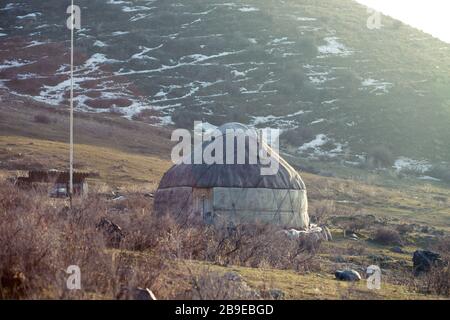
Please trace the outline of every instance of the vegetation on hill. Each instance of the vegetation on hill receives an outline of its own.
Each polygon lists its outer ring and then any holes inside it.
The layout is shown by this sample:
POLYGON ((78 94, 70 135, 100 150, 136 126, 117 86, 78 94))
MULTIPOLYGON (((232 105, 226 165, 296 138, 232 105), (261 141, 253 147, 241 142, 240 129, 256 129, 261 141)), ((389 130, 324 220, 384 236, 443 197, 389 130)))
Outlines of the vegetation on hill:
MULTIPOLYGON (((48 198, 46 192, 21 190, 8 183, 0 182, 0 299, 31 299, 133 299, 136 288, 150 288, 159 299, 211 299, 215 298, 230 299, 260 298, 273 299, 419 299, 446 297, 450 294, 448 269, 440 270, 419 278, 413 276, 410 259, 414 244, 408 246, 402 254, 392 253, 387 247, 369 243, 362 239, 359 243, 340 237, 338 229, 334 229, 335 242, 321 244, 286 239, 277 227, 268 225, 237 225, 235 230, 219 226, 207 226, 195 222, 179 224, 167 217, 153 216, 151 201, 143 193, 125 194, 126 199, 114 200, 98 193, 93 193, 82 201, 76 199, 71 210, 64 200, 48 198), (355 284, 341 283, 333 278, 334 269, 349 265, 363 273, 368 263, 379 263, 383 270, 382 290, 369 290, 363 283, 355 284), (66 285, 68 266, 78 265, 81 272, 81 290, 69 290, 66 285), (103 228, 102 219, 120 225, 121 229, 103 228)), ((444 254, 448 254, 448 239, 428 242, 444 254)), ((359 231, 364 235, 365 226, 359 231)))
MULTIPOLYGON (((437 163, 450 160, 450 151, 447 142, 450 138, 449 45, 387 16, 382 17, 382 28, 371 30, 367 28, 368 15, 366 8, 350 0, 289 0, 281 2, 262 0, 209 1, 205 0, 173 1, 97 1, 82 4, 83 29, 76 33, 76 97, 78 111, 109 112, 139 121, 192 128, 192 120, 202 120, 217 124, 236 121, 262 127, 278 127, 288 130, 307 127, 313 135, 305 142, 303 138, 288 140, 296 154, 345 158, 354 163, 378 146, 390 151, 395 160, 401 156, 437 163), (307 149, 297 149, 321 133, 326 144, 307 149)), ((23 0, 1 13, 0 27, 7 36, 2 38, 0 59, 2 83, 9 91, 32 97, 59 107, 67 104, 68 51, 64 4, 56 0, 41 2, 23 0), (29 74, 41 76, 38 81, 29 74), (27 12, 34 16, 22 18, 27 12)))

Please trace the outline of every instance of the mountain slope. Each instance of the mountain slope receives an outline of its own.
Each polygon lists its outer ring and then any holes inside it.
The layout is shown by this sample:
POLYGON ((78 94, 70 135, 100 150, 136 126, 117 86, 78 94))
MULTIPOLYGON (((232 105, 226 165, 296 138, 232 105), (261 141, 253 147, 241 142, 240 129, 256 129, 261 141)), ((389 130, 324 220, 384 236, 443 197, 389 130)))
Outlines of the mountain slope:
MULTIPOLYGON (((444 43, 388 17, 382 16, 382 29, 370 30, 365 26, 369 15, 365 8, 349 0, 223 1, 189 0, 139 1, 98 0, 79 1, 82 12, 82 29, 76 33, 76 98, 78 111, 111 112, 135 120, 160 125, 173 125, 192 128, 194 120, 203 120, 215 124, 231 121, 237 121, 260 127, 278 127, 284 129, 306 128, 289 141, 293 153, 304 155, 343 158, 351 162, 358 161, 374 148, 381 146, 391 151, 394 155, 437 162, 450 160, 450 75, 450 45, 444 43)), ((55 0, 40 2, 23 0, 5 4, 1 9, 0 84, 13 93, 32 97, 61 109, 67 105, 69 46, 65 12, 67 3, 55 0)))

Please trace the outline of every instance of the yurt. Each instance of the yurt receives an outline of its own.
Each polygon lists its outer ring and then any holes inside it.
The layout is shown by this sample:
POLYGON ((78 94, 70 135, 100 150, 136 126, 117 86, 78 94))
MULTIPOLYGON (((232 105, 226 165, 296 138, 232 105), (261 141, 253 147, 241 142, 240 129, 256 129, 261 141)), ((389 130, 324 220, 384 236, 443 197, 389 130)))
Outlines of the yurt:
MULTIPOLYGON (((249 136, 244 147, 247 160, 250 150, 250 141, 254 136, 257 140, 257 148, 271 155, 277 165, 277 170, 274 174, 266 175, 261 174, 263 162, 258 156, 256 163, 236 163, 230 164, 224 159, 222 163, 206 164, 180 163, 171 167, 164 175, 155 194, 154 209, 156 214, 187 218, 192 217, 211 223, 218 221, 249 222, 270 222, 286 227, 304 229, 309 226, 307 195, 305 185, 298 173, 266 143, 254 135, 249 136)), ((251 131, 248 127, 237 123, 230 123, 217 128, 225 136, 234 131, 236 138, 243 132, 251 131)), ((233 143, 232 153, 237 154, 242 144, 233 143)), ((212 142, 205 142, 198 147, 205 149, 212 142)), ((230 150, 224 142, 224 158, 225 152, 230 150)), ((193 157, 193 154, 187 156, 193 157)))

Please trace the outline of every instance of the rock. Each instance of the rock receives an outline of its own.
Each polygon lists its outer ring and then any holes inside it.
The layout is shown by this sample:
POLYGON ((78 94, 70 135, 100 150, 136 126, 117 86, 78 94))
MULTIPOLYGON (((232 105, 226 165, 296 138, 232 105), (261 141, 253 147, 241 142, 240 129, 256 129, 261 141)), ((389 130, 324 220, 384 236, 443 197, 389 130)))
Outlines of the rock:
POLYGON ((118 196, 113 198, 112 201, 121 201, 126 200, 126 197, 121 195, 118 196))
POLYGON ((351 269, 349 270, 339 270, 335 272, 335 278, 341 281, 359 281, 361 280, 361 276, 360 275, 357 271, 351 269))
POLYGON ((319 242, 323 240, 328 241, 328 240, 330 236, 330 240, 332 238, 328 228, 327 227, 328 233, 321 227, 316 226, 318 225, 311 224, 309 228, 305 230, 295 230, 297 229, 282 230, 281 232, 286 235, 289 239, 293 240, 302 239, 306 239, 310 240, 314 242, 319 242), (329 237, 328 236, 329 233, 329 237))
POLYGON ((242 277, 236 272, 227 272, 223 275, 224 279, 225 279, 229 281, 234 281, 239 282, 243 281, 242 277))
POLYGON ((293 229, 289 229, 291 230, 284 230, 282 231, 289 239, 294 240, 298 239, 302 236, 306 234, 306 231, 293 229))
POLYGON ((420 231, 423 233, 429 233, 429 227, 427 226, 422 226, 420 231))
POLYGON ((136 300, 157 300, 155 296, 151 290, 147 288, 143 288, 137 287, 138 288, 134 289, 133 295, 133 299, 136 300))
POLYGON ((416 250, 413 255, 413 269, 415 274, 417 275, 421 273, 430 271, 430 269, 434 266, 438 266, 443 264, 443 261, 441 260, 441 256, 437 253, 431 251, 425 250, 416 250))
POLYGON ((403 249, 401 247, 395 246, 396 247, 392 247, 390 250, 391 252, 398 253, 405 253, 403 249))
POLYGON ((352 233, 349 235, 348 236, 350 240, 358 241, 359 239, 359 238, 356 234, 352 233))
POLYGON ((271 298, 275 300, 283 300, 285 296, 285 294, 282 290, 278 289, 272 289, 267 292, 270 298, 271 298))
POLYGON ((124 236, 123 232, 121 228, 121 227, 114 223, 110 220, 104 217, 103 217, 96 226, 97 230, 101 230, 112 246, 118 246, 122 240, 124 236))
POLYGON ((157 300, 156 297, 150 289, 146 288, 137 287, 135 288, 130 288, 126 286, 121 286, 121 288, 116 298, 120 300, 157 300))
POLYGON ((344 263, 348 261, 343 257, 344 256, 339 255, 335 257, 334 257, 333 261, 337 263, 344 263))

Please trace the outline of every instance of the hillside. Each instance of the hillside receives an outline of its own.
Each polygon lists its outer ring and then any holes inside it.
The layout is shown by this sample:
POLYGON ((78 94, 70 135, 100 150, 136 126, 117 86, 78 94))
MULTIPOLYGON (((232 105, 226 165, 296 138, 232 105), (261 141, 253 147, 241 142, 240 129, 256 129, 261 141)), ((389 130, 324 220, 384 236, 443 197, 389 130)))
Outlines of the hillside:
MULTIPOLYGON (((40 255, 49 245, 66 244, 54 250, 70 261, 84 261, 84 291, 61 293, 54 273, 49 271, 37 273, 46 281, 38 284, 44 291, 31 287, 28 297, 43 298, 64 298, 113 299, 117 297, 117 284, 129 280, 131 285, 149 286, 160 299, 196 298, 194 281, 203 281, 202 294, 212 297, 225 292, 221 287, 232 285, 219 278, 228 273, 238 274, 251 289, 263 293, 271 289, 282 290, 285 299, 423 299, 448 298, 448 292, 431 289, 433 278, 414 278, 411 273, 413 252, 420 248, 448 248, 448 235, 450 231, 450 189, 436 182, 417 185, 414 180, 393 178, 359 172, 362 176, 355 180, 320 176, 303 172, 302 176, 308 188, 310 214, 313 220, 331 226, 333 241, 322 244, 316 253, 298 267, 289 264, 276 267, 263 259, 257 264, 240 260, 246 254, 246 244, 239 250, 237 256, 227 264, 228 256, 218 252, 207 259, 197 253, 209 243, 214 250, 215 243, 197 235, 211 236, 210 231, 190 227, 184 228, 166 224, 154 229, 156 222, 148 192, 154 191, 163 173, 170 165, 170 160, 164 157, 165 151, 158 143, 170 144, 167 136, 146 140, 146 153, 133 149, 133 144, 114 141, 109 134, 110 124, 98 115, 89 118, 77 117, 78 127, 98 128, 96 138, 102 143, 97 145, 85 143, 90 130, 84 130, 75 146, 76 169, 98 172, 100 176, 90 180, 90 196, 82 201, 76 197, 73 210, 76 223, 70 219, 64 224, 60 223, 68 204, 66 199, 51 199, 45 193, 29 192, 13 188, 4 181, 29 168, 67 168, 68 144, 59 140, 66 115, 60 115, 34 107, 23 107, 18 124, 28 118, 28 125, 0 136, 0 204, 8 210, 2 210, 0 244, 11 246, 6 240, 13 236, 18 237, 12 250, 2 249, 2 254, 20 252, 34 243, 32 254, 40 255), (334 279, 333 272, 340 268, 354 268, 363 274, 366 267, 374 263, 382 267, 383 277, 382 290, 368 290, 364 281, 357 284, 342 283, 334 279), (120 225, 128 236, 119 250, 106 248, 100 233, 95 228, 95 223, 104 216, 120 225), (381 244, 374 240, 374 235, 380 227, 398 231, 402 242, 402 252, 398 253, 391 251, 395 243, 381 244), (82 237, 47 242, 49 237, 65 235, 63 228, 79 228, 76 212, 83 214, 82 237), (73 250, 68 257, 66 242, 82 243, 75 248, 84 248, 89 242, 90 254, 73 250), (25 218, 30 229, 20 229, 18 234, 13 232, 15 219, 21 216, 25 218), (43 125, 34 121, 33 113, 51 117, 52 125, 43 125), (357 228, 358 241, 344 236, 344 229, 357 228), (120 274, 117 264, 133 271, 133 276, 120 274), (111 200, 112 191, 123 196, 123 200, 111 200), (41 217, 45 217, 45 228, 31 226, 40 226, 41 217), (104 290, 104 283, 117 283, 104 290), (19 214, 28 209, 27 215, 19 214)), ((260 234, 247 246, 261 251, 261 243, 268 235, 260 234)), ((115 123, 121 134, 129 137, 135 134, 136 127, 121 128, 115 123)), ((13 120, 7 113, 1 112, 2 127, 13 120)), ((66 260, 56 259, 45 271, 64 264, 66 260)), ((45 254, 43 265, 52 258, 45 254)), ((68 237, 78 234, 67 231, 68 237)), ((37 280, 33 278, 30 283, 35 285, 37 280)))
MULTIPOLYGON (((275 127, 294 132, 281 145, 295 156, 344 160, 349 165, 360 163, 371 150, 381 147, 390 151, 396 159, 403 157, 437 163, 450 160, 448 142, 450 138, 450 45, 383 15, 381 29, 369 30, 366 26, 368 15, 366 8, 350 0, 222 1, 191 0, 182 2, 170 0, 128 1, 96 0, 81 3, 82 29, 76 32, 76 106, 79 111, 107 113, 113 117, 122 116, 132 120, 162 126, 192 127, 195 119, 215 124, 236 121, 259 127, 275 127)), ((58 111, 67 107, 69 45, 64 2, 56 0, 43 1, 21 1, 5 4, 0 10, 0 85, 9 92, 49 104, 58 111)))
MULTIPOLYGON (((244 245, 234 259, 226 263, 227 256, 219 252, 208 259, 198 253, 209 243, 214 251, 215 242, 197 234, 211 236, 211 231, 189 227, 185 229, 166 224, 154 229, 155 218, 152 214, 152 201, 149 193, 154 192, 162 175, 170 166, 170 131, 106 114, 76 113, 75 166, 77 170, 98 172, 100 176, 89 180, 90 196, 82 201, 75 199, 74 213, 82 211, 88 225, 81 225, 81 237, 67 239, 65 234, 74 235, 79 233, 65 232, 60 219, 67 208, 67 199, 50 199, 46 193, 28 192, 13 187, 4 180, 19 175, 26 169, 66 169, 68 155, 67 132, 67 111, 56 111, 32 100, 3 92, 0 105, 0 203, 5 209, 0 210, 0 245, 6 245, 0 252, 6 256, 11 253, 18 261, 18 268, 25 268, 20 264, 24 256, 15 254, 34 244, 32 257, 43 254, 47 272, 37 272, 45 281, 30 279, 30 284, 37 285, 42 291, 30 285, 27 297, 42 298, 66 298, 113 299, 117 297, 117 284, 127 281, 152 288, 159 299, 196 298, 192 281, 204 281, 202 294, 215 296, 224 292, 222 286, 231 284, 221 281, 221 276, 228 273, 239 274, 251 289, 263 293, 271 289, 282 290, 285 299, 431 299, 449 297, 444 288, 438 292, 433 284, 434 278, 414 278, 411 273, 413 252, 420 248, 440 248, 448 251, 448 235, 450 231, 450 189, 445 184, 431 181, 418 184, 416 179, 352 169, 350 174, 336 170, 337 177, 327 177, 301 172, 308 190, 311 217, 314 221, 327 224, 333 232, 333 242, 323 243, 318 251, 297 267, 290 264, 278 266, 266 265, 271 261, 279 261, 280 257, 253 263, 240 261, 248 248, 244 245), (375 263, 383 268, 383 285, 380 291, 368 290, 364 282, 355 285, 336 281, 332 273, 339 268, 354 268, 363 274, 367 266, 375 263), (83 261, 86 291, 61 294, 56 277, 64 267, 66 260, 83 261), (99 219, 105 216, 119 224, 129 236, 119 251, 105 246, 101 233, 94 228, 99 219), (380 228, 398 231, 403 245, 401 253, 392 252, 395 243, 379 244, 373 237, 380 228), (53 246, 67 241, 77 248, 93 248, 88 256, 86 252, 70 251, 73 256, 67 257, 66 244, 53 249, 65 258, 52 260, 53 255, 45 255, 49 244, 53 246), (138 274, 137 281, 134 274, 124 280, 112 257, 125 256, 118 263, 138 274), (16 217, 24 217, 31 228, 14 232, 16 217), (349 228, 358 230, 358 241, 345 237, 343 232, 349 228), (124 196, 123 200, 111 200, 113 193, 124 196), (11 250, 11 237, 18 238, 11 250), (49 242, 48 237, 64 237, 49 242), (44 216, 46 228, 40 227, 44 216), (156 257, 154 250, 162 250, 156 257), (116 284, 105 289, 105 284, 116 284)), ((248 244, 249 248, 261 251, 261 243, 268 235, 264 233, 248 244)), ((77 218, 63 225, 69 228, 80 228, 77 218)), ((290 159, 291 163, 302 163, 302 159, 290 159)), ((0 297, 9 295, 0 289, 0 297)))

